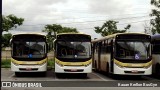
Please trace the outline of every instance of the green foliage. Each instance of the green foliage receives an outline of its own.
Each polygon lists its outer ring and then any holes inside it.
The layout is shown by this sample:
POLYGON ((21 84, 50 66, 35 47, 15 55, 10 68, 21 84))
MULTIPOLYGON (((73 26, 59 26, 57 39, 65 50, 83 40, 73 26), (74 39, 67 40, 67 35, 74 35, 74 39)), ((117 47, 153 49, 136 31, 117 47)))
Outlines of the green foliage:
POLYGON ((3 34, 2 37, 2 47, 9 47, 10 45, 10 40, 12 36, 12 34, 10 33, 6 34, 3 34))
POLYGON ((111 20, 107 21, 101 26, 103 27, 98 27, 100 26, 95 27, 95 32, 101 34, 101 36, 105 36, 116 33, 122 33, 126 32, 127 29, 128 30, 131 26, 132 25, 127 25, 124 29, 124 30, 118 30, 117 28, 117 24, 118 22, 111 20))
POLYGON ((11 64, 11 60, 9 59, 2 59, 1 62, 1 68, 10 68, 11 64))
POLYGON ((78 33, 78 30, 77 32, 76 28, 63 27, 61 31, 60 29, 57 33, 63 33, 74 32, 78 33))
POLYGON ((47 62, 47 68, 50 69, 54 68, 55 63, 54 65, 54 59, 49 59, 47 62))
POLYGON ((151 18, 150 24, 151 22, 152 28, 151 27, 152 34, 159 33, 160 33, 160 0, 151 0, 151 5, 155 6, 154 10, 153 8, 152 11, 153 12, 149 15, 156 18, 152 19, 151 18))
POLYGON ((53 41, 56 37, 56 33, 61 33, 74 32, 79 32, 75 29, 77 28, 63 27, 61 25, 53 24, 49 24, 45 26, 45 30, 42 30, 42 31, 47 33, 47 41, 49 45, 49 49, 50 51, 52 47, 53 49, 53 41))
POLYGON ((12 14, 11 15, 5 16, 3 14, 2 19, 2 31, 6 31, 7 32, 13 28, 17 28, 15 27, 22 25, 24 20, 23 18, 19 18, 12 14))

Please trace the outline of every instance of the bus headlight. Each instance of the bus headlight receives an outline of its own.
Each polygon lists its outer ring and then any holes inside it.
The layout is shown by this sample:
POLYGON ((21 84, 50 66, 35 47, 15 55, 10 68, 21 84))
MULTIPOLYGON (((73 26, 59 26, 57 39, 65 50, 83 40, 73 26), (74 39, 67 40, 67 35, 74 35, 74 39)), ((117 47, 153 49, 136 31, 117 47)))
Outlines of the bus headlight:
POLYGON ((115 63, 118 67, 123 68, 123 66, 119 65, 121 64, 115 63))
POLYGON ((120 62, 116 60, 114 60, 114 62, 118 67, 123 68, 124 67, 121 62, 120 62))
POLYGON ((90 65, 92 63, 90 62, 86 64, 83 65, 86 67, 90 65))
POLYGON ((146 69, 150 67, 152 65, 152 61, 149 62, 144 65, 144 69, 145 67, 146 69))
POLYGON ((20 65, 14 62, 11 62, 16 66, 20 65))
POLYGON ((55 62, 62 67, 63 67, 63 64, 62 64, 58 61, 55 62))

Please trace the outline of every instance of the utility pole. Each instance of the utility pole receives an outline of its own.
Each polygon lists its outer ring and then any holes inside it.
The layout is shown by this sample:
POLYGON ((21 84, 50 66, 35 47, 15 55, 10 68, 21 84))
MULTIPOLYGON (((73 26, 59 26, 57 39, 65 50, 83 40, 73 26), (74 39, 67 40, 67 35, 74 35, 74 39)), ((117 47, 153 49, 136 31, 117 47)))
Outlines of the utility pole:
MULTIPOLYGON (((2 0, 0 0, 0 61, 2 56, 1 54, 2 48, 1 49, 2 43, 2 0)), ((0 64, 1 64, 1 63, 0 62, 0 64)))
MULTIPOLYGON (((0 61, 2 56, 1 54, 2 48, 1 49, 2 43, 2 0, 0 0, 0 61)), ((0 74, 1 76, 1 72, 0 70, 0 74)), ((1 65, 1 60, 0 63, 1 65)), ((1 84, 0 86, 1 88, 1 84)), ((0 80, 1 80, 1 79, 0 78, 0 80)))

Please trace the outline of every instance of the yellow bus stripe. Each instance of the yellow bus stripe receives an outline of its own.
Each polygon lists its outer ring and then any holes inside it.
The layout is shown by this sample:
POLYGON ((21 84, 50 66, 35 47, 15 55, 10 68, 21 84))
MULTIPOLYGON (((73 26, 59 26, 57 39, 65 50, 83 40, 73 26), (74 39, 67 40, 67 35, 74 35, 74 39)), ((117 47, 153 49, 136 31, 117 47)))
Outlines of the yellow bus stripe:
POLYGON ((119 61, 115 59, 114 58, 114 63, 120 66, 125 67, 147 67, 151 65, 152 65, 152 60, 146 63, 124 63, 119 61))
POLYGON ((40 61, 18 61, 12 58, 11 61, 12 62, 16 64, 20 64, 19 65, 23 64, 26 65, 24 64, 29 65, 35 64, 33 65, 39 65, 44 63, 47 62, 47 58, 40 61))
POLYGON ((63 62, 59 60, 56 58, 55 57, 55 62, 58 64, 66 66, 74 66, 72 65, 77 66, 84 66, 90 64, 92 61, 92 59, 89 60, 85 62, 63 62))

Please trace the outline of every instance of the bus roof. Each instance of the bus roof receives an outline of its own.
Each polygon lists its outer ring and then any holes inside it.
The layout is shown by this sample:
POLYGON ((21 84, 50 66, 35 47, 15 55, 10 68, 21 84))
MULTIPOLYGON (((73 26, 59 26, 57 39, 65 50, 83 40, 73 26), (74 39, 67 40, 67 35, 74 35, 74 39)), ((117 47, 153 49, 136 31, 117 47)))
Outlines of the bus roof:
POLYGON ((13 36, 20 35, 38 35, 47 36, 45 34, 39 33, 20 33, 16 34, 13 34, 13 36))
POLYGON ((103 40, 116 37, 118 35, 123 35, 130 34, 135 35, 133 34, 137 35, 135 34, 144 35, 148 35, 150 34, 140 33, 132 33, 128 32, 130 33, 117 33, 110 35, 100 38, 93 40, 92 39, 93 44, 94 42, 103 41, 103 40))
POLYGON ((83 35, 88 35, 90 34, 80 33, 76 33, 72 32, 74 33, 59 33, 56 35, 68 35, 66 34, 71 35, 76 35, 74 34, 83 35))

